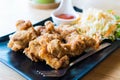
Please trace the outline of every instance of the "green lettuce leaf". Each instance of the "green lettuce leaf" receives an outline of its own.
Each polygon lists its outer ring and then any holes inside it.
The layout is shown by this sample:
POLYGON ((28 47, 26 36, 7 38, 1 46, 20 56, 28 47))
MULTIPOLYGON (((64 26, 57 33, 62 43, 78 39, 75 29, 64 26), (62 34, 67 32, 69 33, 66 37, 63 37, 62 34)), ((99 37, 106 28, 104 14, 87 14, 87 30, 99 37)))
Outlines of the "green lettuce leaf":
POLYGON ((117 31, 116 29, 115 36, 116 38, 120 38, 120 24, 117 25, 117 31))
POLYGON ((116 20, 120 20, 120 16, 116 15, 114 15, 116 20))

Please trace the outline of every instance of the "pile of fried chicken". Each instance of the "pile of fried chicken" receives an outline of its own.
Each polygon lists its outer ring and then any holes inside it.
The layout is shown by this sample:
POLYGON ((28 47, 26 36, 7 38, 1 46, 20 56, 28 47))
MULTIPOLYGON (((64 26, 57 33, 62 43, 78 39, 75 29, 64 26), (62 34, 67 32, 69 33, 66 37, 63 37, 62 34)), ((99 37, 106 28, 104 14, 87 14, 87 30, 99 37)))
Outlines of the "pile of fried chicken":
POLYGON ((55 27, 53 23, 50 21, 45 22, 45 25, 43 26, 33 27, 31 22, 29 21, 19 20, 16 24, 17 31, 12 35, 10 36, 10 40, 8 44, 8 47, 15 51, 23 50, 23 53, 29 58, 33 61, 37 62, 41 60, 42 61, 44 60, 48 65, 55 69, 57 69, 61 68, 66 67, 69 65, 69 61, 71 57, 74 57, 79 55, 83 53, 86 49, 91 48, 95 48, 98 43, 95 38, 92 38, 87 36, 83 34, 79 34, 76 28, 72 27, 69 25, 62 25, 55 27))

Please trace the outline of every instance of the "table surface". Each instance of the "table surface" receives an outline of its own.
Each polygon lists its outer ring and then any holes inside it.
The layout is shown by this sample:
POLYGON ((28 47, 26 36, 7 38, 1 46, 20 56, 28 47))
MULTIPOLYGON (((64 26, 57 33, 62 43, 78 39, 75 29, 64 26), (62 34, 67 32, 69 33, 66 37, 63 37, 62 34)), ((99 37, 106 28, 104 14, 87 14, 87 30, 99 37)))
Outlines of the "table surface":
MULTIPOLYGON (((0 22, 0 36, 2 36, 12 32, 16 30, 15 28, 15 24, 17 20, 22 19, 27 20, 31 20, 31 21, 33 24, 46 18, 50 16, 50 14, 53 10, 54 9, 44 10, 40 9, 36 9, 32 7, 29 5, 29 1, 25 0, 2 0, 2 2, 0 2, 0 22)), ((95 68, 82 78, 82 80, 120 80, 120 48, 119 48, 108 57, 102 62, 95 67, 95 68)), ((119 2, 114 2, 114 0, 109 0, 109 3, 104 0, 100 0, 99 2, 97 1, 99 0, 93 0, 93 2, 91 2, 88 0, 84 1, 86 0, 73 0, 73 5, 76 5, 77 7, 85 9, 89 7, 93 7, 100 8, 105 10, 109 9, 113 9, 118 13, 116 14, 120 14, 119 12, 120 10, 120 5, 118 4, 120 1, 120 0, 117 1, 119 2), (100 4, 99 5, 95 5, 98 3, 100 4), (101 5, 102 3, 102 7, 101 5)), ((0 80, 25 80, 22 76, 17 73, 2 63, 0 61, 0 80)))

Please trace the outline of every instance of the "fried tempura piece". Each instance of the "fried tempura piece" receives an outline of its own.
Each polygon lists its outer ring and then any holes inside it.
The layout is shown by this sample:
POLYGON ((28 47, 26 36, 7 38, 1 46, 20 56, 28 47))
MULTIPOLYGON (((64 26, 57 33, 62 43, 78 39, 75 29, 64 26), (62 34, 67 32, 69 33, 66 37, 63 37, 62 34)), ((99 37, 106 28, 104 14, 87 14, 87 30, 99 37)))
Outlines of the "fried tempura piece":
POLYGON ((33 27, 30 21, 26 21, 26 22, 22 20, 19 20, 16 25, 17 30, 12 36, 11 34, 10 40, 8 44, 8 47, 15 51, 17 51, 21 49, 23 49, 27 47, 29 42, 30 41, 36 38, 37 37, 37 33, 33 27))

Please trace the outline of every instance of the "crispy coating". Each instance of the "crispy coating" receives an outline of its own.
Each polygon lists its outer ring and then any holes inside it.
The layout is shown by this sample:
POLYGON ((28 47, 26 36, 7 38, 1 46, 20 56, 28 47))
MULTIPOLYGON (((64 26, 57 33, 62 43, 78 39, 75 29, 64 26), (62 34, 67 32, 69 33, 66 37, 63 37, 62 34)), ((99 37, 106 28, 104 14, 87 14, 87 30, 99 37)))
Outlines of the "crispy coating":
POLYGON ((83 53, 87 48, 94 47, 96 44, 96 40, 87 36, 83 35, 80 35, 75 28, 68 25, 56 27, 55 28, 52 22, 48 21, 45 24, 45 26, 40 26, 35 29, 32 27, 29 26, 31 25, 28 20, 28 22, 29 24, 23 21, 21 21, 17 23, 18 28, 17 26, 18 31, 14 34, 13 35, 10 39, 9 44, 8 42, 8 47, 15 51, 22 49, 24 49, 23 53, 25 53, 25 55, 33 61, 38 62, 39 60, 43 61, 43 60, 50 66, 55 69, 64 68, 62 67, 67 67, 69 65, 69 61, 71 57, 77 56, 83 53), (28 26, 29 25, 28 29, 26 26, 28 26), (21 26, 23 27, 20 27, 21 26))
POLYGON ((33 27, 30 21, 26 21, 26 22, 22 20, 19 20, 16 25, 17 29, 16 33, 14 33, 14 34, 10 36, 10 40, 8 44, 8 47, 15 51, 19 51, 18 50, 26 48, 28 46, 29 42, 30 41, 36 38, 37 37, 37 33, 33 27))
POLYGON ((24 50, 24 52, 31 60, 36 61, 41 60, 45 60, 46 62, 46 64, 50 65, 52 68, 57 69, 64 67, 66 67, 69 63, 69 58, 72 57, 79 55, 86 49, 90 47, 93 47, 95 45, 96 41, 93 39, 84 35, 80 35, 79 32, 78 34, 75 28, 68 26, 61 26, 57 28, 54 28, 53 24, 51 23, 53 22, 47 22, 46 24, 45 22, 45 27, 41 29, 38 30, 41 31, 41 35, 37 38, 29 43, 29 47, 24 50), (43 29, 43 33, 42 31, 43 29))
POLYGON ((26 30, 31 27, 32 27, 32 23, 28 20, 29 21, 19 20, 18 20, 16 24, 17 31, 18 30, 26 30))
POLYGON ((60 56, 59 59, 57 56, 50 53, 48 49, 47 51, 47 47, 50 47, 47 45, 51 44, 49 42, 51 41, 45 40, 48 38, 44 39, 45 38, 41 39, 43 37, 38 37, 38 38, 34 40, 29 43, 29 47, 24 50, 24 52, 32 61, 36 61, 36 62, 40 60, 44 60, 47 62, 45 63, 51 66, 51 67, 57 69, 61 67, 66 67, 69 63, 69 57, 68 56, 64 54, 64 56, 60 56))

